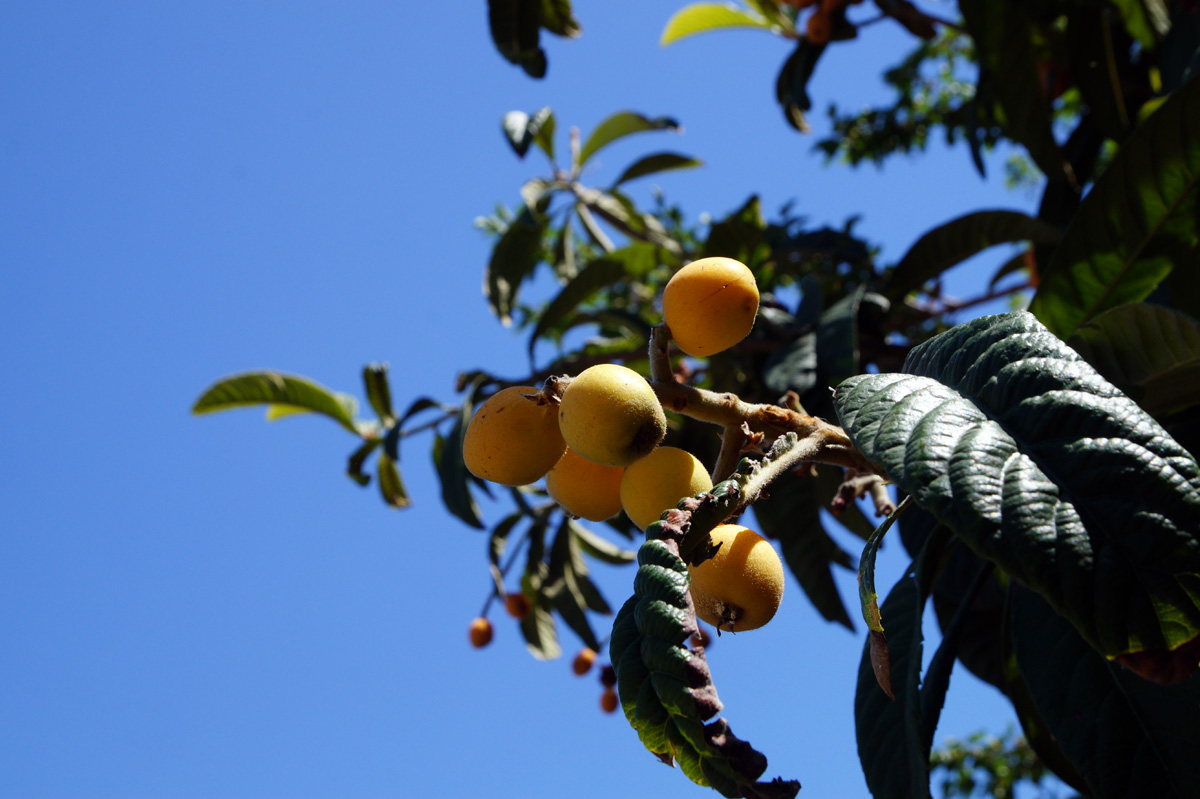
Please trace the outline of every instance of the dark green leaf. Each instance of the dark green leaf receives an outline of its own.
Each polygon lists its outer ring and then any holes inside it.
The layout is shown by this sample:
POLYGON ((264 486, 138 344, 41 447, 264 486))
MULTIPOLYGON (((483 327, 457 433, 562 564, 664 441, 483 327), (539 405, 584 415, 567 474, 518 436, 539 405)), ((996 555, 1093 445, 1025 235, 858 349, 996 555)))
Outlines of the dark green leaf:
POLYGON ((566 216, 555 240, 554 249, 554 270, 560 281, 569 281, 577 275, 578 271, 576 266, 574 237, 572 229, 570 216, 566 216))
POLYGON ((921 608, 924 603, 914 577, 904 576, 892 589, 882 607, 882 617, 888 631, 889 648, 892 671, 901 678, 894 684, 895 700, 888 696, 877 682, 872 663, 870 641, 864 648, 859 668, 855 701, 855 723, 859 757, 869 790, 874 799, 913 799, 913 783, 920 785, 923 776, 926 786, 923 796, 928 797, 928 762, 914 762, 907 743, 906 726, 911 703, 914 712, 918 701, 915 688, 906 678, 915 665, 919 676, 921 656, 921 608))
POLYGON ((1162 0, 1113 0, 1113 4, 1117 9, 1128 31, 1144 49, 1151 50, 1155 47, 1163 22, 1170 26, 1169 14, 1162 0))
POLYGON ((396 425, 401 426, 412 417, 418 413, 428 409, 442 407, 440 403, 428 397, 423 397, 413 401, 402 415, 396 425))
POLYGON ((858 323, 859 308, 866 291, 865 285, 844 297, 821 314, 817 328, 817 346, 818 366, 822 381, 829 386, 836 386, 844 379, 860 373, 858 323))
POLYGON ((1200 673, 1194 673, 1187 681, 1171 686, 1156 685, 1140 678, 1091 650, 1067 621, 1053 611, 1041 597, 1029 591, 1014 592, 1012 630, 1016 659, 1034 702, 1051 733, 1086 782, 1090 795, 1098 799, 1138 796, 1184 799, 1195 796, 1200 780, 1200 714, 1200 673))
POLYGON ((561 649, 557 639, 554 620, 550 611, 539 603, 535 603, 530 613, 520 623, 520 628, 529 651, 536 659, 543 660, 557 659, 561 655, 561 649))
POLYGON ((799 336, 781 346, 770 354, 763 367, 762 378, 766 387, 776 394, 781 395, 790 390, 802 395, 819 383, 818 370, 817 335, 814 331, 799 336))
POLYGON ((556 35, 568 38, 578 37, 582 32, 581 27, 572 10, 570 0, 541 0, 541 25, 547 30, 556 35))
POLYGON ((524 518, 523 512, 517 511, 507 516, 494 527, 489 538, 489 559, 492 565, 498 567, 506 547, 508 538, 515 526, 524 518))
POLYGON ((1032 159, 1051 181, 1066 179, 1068 166, 1052 132, 1052 111, 1050 103, 1042 89, 1035 61, 1032 26, 1022 6, 1017 4, 997 3, 990 0, 962 0, 958 6, 974 42, 981 67, 989 72, 993 79, 992 87, 1004 115, 1004 128, 1008 136, 1025 147, 1032 159))
POLYGON ((709 231, 703 247, 703 256, 708 257, 719 256, 737 259, 752 267, 758 259, 755 253, 766 250, 765 223, 762 217, 760 197, 752 195, 741 207, 723 219, 710 225, 709 231))
POLYGON ((493 311, 505 326, 511 323, 511 315, 521 283, 531 275, 541 256, 542 237, 547 223, 544 219, 536 218, 526 207, 516 218, 494 247, 484 279, 484 292, 493 311))
POLYGON ((394 508, 401 509, 409 506, 411 501, 395 463, 385 453, 381 453, 377 462, 377 469, 378 483, 382 497, 386 504, 394 508))
POLYGON ((582 167, 600 149, 621 138, 639 132, 659 130, 679 131, 679 122, 669 117, 650 118, 632 111, 622 111, 609 116, 596 127, 585 141, 580 152, 578 166, 582 167))
POLYGON ((929 280, 985 249, 1003 243, 1023 241, 1052 244, 1060 240, 1063 235, 1056 228, 1021 212, 1002 210, 987 210, 966 214, 924 233, 908 251, 888 277, 884 294, 892 300, 899 300, 912 291, 919 289, 929 280))
POLYGON ((731 28, 744 27, 771 29, 773 25, 765 19, 726 3, 701 2, 689 5, 679 10, 669 19, 660 39, 660 44, 664 46, 689 36, 704 32, 731 28))
POLYGON ((462 440, 471 415, 471 403, 468 399, 463 404, 448 437, 436 436, 433 449, 433 459, 441 484, 443 502, 449 511, 470 526, 484 530, 477 506, 469 487, 469 474, 462 457, 462 440))
POLYGON ((1030 250, 1026 250, 1015 255, 999 267, 989 282, 988 288, 991 290, 995 288, 1003 278, 1016 273, 1029 267, 1030 250))
POLYGON ((273 372, 255 372, 241 374, 222 379, 208 388, 193 405, 192 413, 199 414, 255 405, 267 405, 269 418, 277 418, 288 413, 316 412, 331 418, 356 435, 361 434, 354 421, 356 403, 351 396, 334 392, 305 378, 273 372), (273 412, 272 409, 282 409, 287 413, 273 412))
POLYGON ((488 0, 490 34, 497 49, 509 62, 519 65, 531 77, 540 78, 545 75, 547 64, 545 54, 539 45, 539 31, 541 24, 541 0, 488 0))
POLYGON ((1045 273, 1029 308, 1054 334, 1064 338, 1106 309, 1145 299, 1174 266, 1200 264, 1200 151, 1200 80, 1192 80, 1173 94, 1133 132, 1084 199, 1045 273))
POLYGON ((833 579, 832 566, 836 564, 844 568, 851 568, 852 557, 839 547, 824 529, 819 512, 823 499, 817 495, 817 480, 812 477, 801 477, 790 471, 785 473, 773 483, 769 495, 758 500, 753 507, 763 535, 778 540, 788 567, 822 617, 853 630, 854 626, 833 579))
POLYGON ((1020 312, 975 319, 914 348, 904 363, 905 374, 863 375, 843 382, 835 399, 838 416, 855 445, 899 486, 975 549, 1026 585, 1036 589, 1073 622, 1091 644, 1108 656, 1178 647, 1200 633, 1200 465, 1152 419, 1027 313, 1020 312))
MULTIPOLYGON (((1003 692, 1007 690, 1004 660, 1005 594, 994 574, 980 586, 973 602, 964 610, 964 599, 969 594, 972 578, 989 562, 976 555, 967 546, 957 546, 948 554, 946 562, 935 584, 932 599, 939 625, 944 635, 958 617, 959 628, 954 654, 972 674, 1003 692)), ((925 513, 914 507, 906 512, 905 522, 910 514, 925 513)), ((931 518, 935 527, 936 520, 931 518)))
POLYGON ((362 470, 367 458, 383 441, 379 438, 369 438, 351 454, 348 460, 347 475, 349 477, 361 486, 368 486, 371 477, 362 470))
POLYGON ((579 545, 584 552, 600 561, 616 565, 622 565, 630 563, 636 558, 636 552, 624 549, 594 533, 582 525, 573 524, 571 528, 575 535, 579 545))
POLYGON ((363 379, 368 400, 383 424, 390 424, 394 416, 391 399, 387 364, 371 364, 363 368, 363 379))
POLYGON ((703 166, 703 161, 687 156, 669 152, 662 152, 649 155, 641 158, 625 169, 613 185, 614 188, 623 183, 640 177, 665 171, 703 166))
POLYGON ((1156 418, 1200 404, 1200 325, 1188 316, 1163 307, 1141 303, 1136 303, 1117 307, 1099 315, 1075 331, 1068 343, 1104 377, 1138 402, 1141 407, 1156 418))
POLYGON ((807 90, 807 84, 813 75, 816 64, 826 48, 825 44, 815 44, 807 38, 802 38, 797 41, 796 47, 783 64, 776 80, 776 97, 788 124, 802 133, 806 133, 810 130, 803 114, 813 106, 807 90))
POLYGON ((797 324, 806 325, 816 322, 824 304, 820 278, 812 274, 806 274, 800 279, 798 287, 801 293, 801 297, 795 313, 795 320, 797 324))
POLYGON ((585 266, 560 292, 548 305, 542 313, 529 340, 528 349, 531 356, 536 342, 564 318, 600 290, 608 287, 626 276, 626 266, 622 259, 610 256, 594 260, 585 266))

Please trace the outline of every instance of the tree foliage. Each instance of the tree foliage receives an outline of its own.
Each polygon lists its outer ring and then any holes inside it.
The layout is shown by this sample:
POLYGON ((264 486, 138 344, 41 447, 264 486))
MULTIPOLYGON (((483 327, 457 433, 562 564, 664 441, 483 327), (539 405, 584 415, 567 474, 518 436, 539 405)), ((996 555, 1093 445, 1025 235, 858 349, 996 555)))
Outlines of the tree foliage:
MULTIPOLYGON (((490 536, 486 576, 496 597, 520 593, 530 605, 520 629, 534 657, 557 657, 560 623, 596 651, 607 641, 595 621, 620 606, 608 643, 623 711, 648 750, 726 796, 794 795, 795 780, 759 781, 767 760, 729 730, 700 646, 688 646, 697 630, 685 570, 712 555, 707 531, 728 517, 751 509, 823 619, 856 627, 832 577, 835 569, 859 569, 865 638, 855 706, 859 751, 868 785, 876 797, 929 797, 932 773, 942 770, 945 795, 971 795, 981 778, 992 796, 1011 796, 1013 782, 1051 772, 1086 796, 1195 796, 1200 646, 1200 288, 1200 9, 1185 0, 1026 3, 960 0, 953 18, 932 15, 904 0, 876 0, 873 11, 856 3, 755 0, 744 5, 695 3, 667 21, 662 42, 739 26, 790 39, 795 47, 772 80, 786 125, 806 131, 810 80, 829 47, 851 47, 863 24, 899 24, 914 36, 914 50, 885 75, 896 102, 846 116, 836 103, 857 104, 852 92, 829 101, 834 133, 815 147, 852 165, 924 149, 935 128, 966 148, 981 173, 985 148, 1009 144, 1042 176, 1038 214, 973 208, 922 233, 896 264, 879 263, 876 249, 855 224, 813 228, 786 207, 770 215, 757 197, 731 198, 732 212, 700 225, 662 196, 642 208, 622 188, 631 181, 702 165, 697 158, 668 149, 650 150, 598 185, 584 183, 585 167, 602 148, 637 133, 658 141, 680 127, 676 119, 618 110, 586 134, 561 130, 551 108, 505 114, 502 131, 518 159, 540 150, 549 170, 520 186, 518 203, 477 221, 495 240, 482 285, 496 321, 524 335, 529 373, 511 378, 473 369, 460 374, 455 403, 420 397, 396 414, 385 366, 364 368, 364 393, 376 419, 360 420, 355 401, 304 378, 269 372, 236 375, 214 383, 194 404, 195 413, 262 404, 271 418, 307 411, 328 416, 356 438, 346 473, 365 486, 372 456, 383 501, 397 509, 411 502, 397 466, 402 439, 432 431, 432 454, 447 511, 490 536), (538 485, 506 489, 512 509, 498 520, 485 519, 475 497, 499 491, 471 475, 462 462, 462 437, 473 408, 496 391, 617 361, 646 374, 671 418, 667 442, 712 464, 717 486, 654 523, 637 550, 632 595, 624 604, 606 599, 588 576, 589 562, 632 563, 638 533, 621 514, 603 535, 570 517, 538 485), (708 255, 736 258, 752 269, 762 296, 757 323, 744 342, 708 358, 679 358, 660 322, 658 298, 678 267, 708 255), (1020 741, 970 741, 931 753, 934 730, 956 663, 995 686, 1011 701, 1024 730, 1020 741), (957 264, 1002 243, 1018 250, 997 264, 985 293, 962 301, 942 295, 940 275, 957 264), (880 604, 872 567, 879 542, 895 521, 913 565, 880 604), (1007 296, 1029 309, 956 323, 977 302, 1007 296), (921 618, 931 603, 944 635, 924 670, 921 618), (537 280, 556 286, 548 301, 530 305, 523 289, 537 280), (866 496, 887 519, 877 530, 855 501, 866 496), (886 479, 908 498, 897 510, 883 486, 886 479), (832 508, 840 524, 827 524, 820 508, 832 508)), ((568 1, 490 1, 490 32, 499 53, 537 79, 547 72, 540 31, 571 38, 582 31, 568 1)))

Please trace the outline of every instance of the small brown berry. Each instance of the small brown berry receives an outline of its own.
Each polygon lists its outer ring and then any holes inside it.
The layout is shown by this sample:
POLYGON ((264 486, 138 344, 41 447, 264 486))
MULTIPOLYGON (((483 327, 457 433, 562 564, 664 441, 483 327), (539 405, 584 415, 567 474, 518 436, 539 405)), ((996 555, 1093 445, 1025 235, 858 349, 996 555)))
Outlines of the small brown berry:
POLYGON ((713 638, 704 628, 698 628, 696 633, 691 636, 690 642, 693 648, 707 648, 711 646, 713 638))
POLYGON ((603 686, 607 688, 612 688, 616 685, 617 679, 615 670, 611 664, 606 664, 600 668, 600 681, 603 686))
POLYGON ((605 689, 601 697, 600 704, 602 710, 606 713, 612 713, 617 709, 618 703, 618 695, 614 688, 609 687, 605 689))
POLYGON ((585 647, 576 656, 572 664, 572 671, 577 676, 583 676, 590 670, 596 657, 596 652, 589 648, 585 647))
POLYGON ((531 610, 531 604, 529 600, 522 592, 508 593, 505 598, 505 607, 507 612, 513 617, 519 620, 523 620, 528 616, 531 610))
POLYGON ((469 639, 473 647, 478 648, 482 648, 486 646, 491 642, 493 635, 493 626, 487 618, 479 617, 472 621, 469 630, 469 639))
POLYGON ((808 18, 806 25, 806 37, 814 44, 820 45, 829 43, 832 32, 832 23, 830 17, 821 9, 819 9, 808 18))

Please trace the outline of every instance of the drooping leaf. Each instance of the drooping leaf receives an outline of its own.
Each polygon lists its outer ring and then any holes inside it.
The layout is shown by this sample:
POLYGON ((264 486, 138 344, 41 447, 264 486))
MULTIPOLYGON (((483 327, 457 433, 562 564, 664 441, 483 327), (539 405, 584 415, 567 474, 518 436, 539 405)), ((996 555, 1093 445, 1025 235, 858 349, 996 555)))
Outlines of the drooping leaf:
POLYGON ((508 539, 515 526, 526 516, 519 510, 510 514, 500 521, 493 529, 489 538, 488 554, 491 565, 498 568, 500 564, 500 560, 507 546, 508 539))
POLYGON ((1052 244, 1058 241, 1062 235, 1056 228, 1021 212, 1004 210, 988 210, 969 213, 941 225, 923 234, 904 256, 887 278, 884 295, 893 300, 899 300, 912 291, 919 289, 924 283, 979 252, 998 244, 1023 241, 1052 244))
POLYGON ((834 402, 842 424, 860 451, 979 553, 1049 599, 1099 651, 1111 657, 1175 649, 1200 634, 1200 466, 1157 423, 1025 311, 979 318, 913 348, 901 374, 861 375, 840 385, 834 402))
POLYGON ((555 35, 567 38, 574 38, 579 36, 582 32, 581 26, 573 13, 570 0, 541 0, 541 26, 555 35))
MULTIPOLYGON (((965 546, 958 546, 948 554, 946 563, 934 585, 932 600, 939 625, 944 634, 956 618, 961 618, 954 654, 972 674, 1003 692, 1007 689, 1004 661, 1005 644, 1003 640, 1006 607, 1004 590, 993 573, 979 588, 963 619, 964 598, 969 594, 972 579, 987 562, 965 546)), ((917 507, 907 512, 905 519, 911 514, 924 513, 917 507)))
POLYGON ((621 138, 640 132, 659 130, 670 130, 677 131, 680 127, 677 121, 668 117, 651 118, 632 111, 621 111, 611 115, 599 123, 584 142, 580 152, 578 166, 583 166, 600 149, 621 138))
POLYGON ((485 529, 480 517, 478 507, 469 488, 470 475, 463 461, 462 446, 466 428, 471 416, 472 404, 469 397, 463 404, 449 434, 444 438, 439 435, 435 436, 433 451, 434 464, 441 483, 442 498, 447 510, 470 526, 479 529, 485 529))
POLYGON ((1015 255, 999 267, 989 282, 988 287, 989 291, 995 288, 1003 278, 1016 273, 1024 269, 1028 268, 1031 262, 1031 250, 1026 250, 1015 255))
POLYGON ((679 10, 669 19, 660 39, 660 45, 666 46, 683 38, 703 32, 731 28, 746 27, 770 30, 773 26, 768 20, 730 3, 701 2, 692 4, 679 10))
POLYGON ((542 17, 541 0, 488 0, 489 22, 490 33, 497 50, 511 63, 519 65, 532 78, 543 78, 546 72, 547 62, 544 51, 539 45, 539 33, 542 17))
POLYGON ((370 475, 365 473, 363 469, 366 460, 381 443, 381 439, 374 437, 368 439, 352 453, 348 459, 347 470, 347 476, 360 485, 366 487, 370 482, 370 475))
POLYGON ((1200 264, 1200 91, 1200 80, 1193 79, 1174 93, 1132 133, 1084 199, 1043 275, 1029 309, 1054 333, 1064 339, 1104 310, 1145 299, 1176 265, 1200 264))
POLYGON ((665 171, 703 166, 703 162, 692 157, 670 152, 661 152, 642 157, 625 169, 615 182, 613 187, 637 178, 665 171))
POLYGON ((383 500, 391 507, 401 509, 409 506, 411 501, 395 463, 386 453, 381 453, 377 462, 377 480, 383 500))
POLYGON ((858 317, 860 305, 866 292, 866 286, 861 286, 823 312, 819 318, 817 328, 817 345, 818 367, 821 379, 827 386, 836 386, 844 379, 860 373, 859 352, 858 317))
POLYGON ((838 623, 851 630, 854 626, 833 578, 832 568, 834 564, 847 569, 852 568, 852 558, 832 539, 824 528, 819 512, 823 500, 817 495, 817 483, 815 477, 801 477, 789 471, 775 481, 768 496, 758 500, 753 507, 763 535, 778 540, 786 563, 817 610, 826 620, 838 623))
POLYGON ((799 336, 781 346, 771 353, 764 365, 762 375, 763 383, 773 392, 781 396, 790 390, 802 395, 819 384, 818 368, 817 335, 814 331, 799 336))
POLYGON ((354 422, 356 404, 351 396, 334 392, 305 378, 273 372, 255 372, 236 375, 220 380, 205 390, 192 406, 192 412, 197 415, 246 406, 263 405, 287 409, 294 413, 315 412, 331 418, 356 435, 360 433, 354 422))
POLYGON ((880 687, 873 668, 870 642, 865 645, 859 668, 854 709, 858 753, 869 790, 875 799, 914 799, 913 784, 926 783, 925 791, 915 795, 928 797, 928 759, 923 763, 911 757, 906 732, 906 716, 919 700, 915 688, 907 679, 915 662, 918 676, 921 657, 921 608, 924 604, 915 579, 905 575, 892 589, 882 607, 881 614, 888 633, 891 669, 899 677, 893 684, 894 700, 880 687))
POLYGON ((520 628, 528 650, 537 660, 552 660, 561 656, 561 648, 559 644, 554 620, 550 610, 539 603, 534 603, 530 612, 520 623, 520 628))
POLYGON ((548 579, 551 586, 549 592, 554 608, 570 629, 593 651, 599 651, 601 647, 586 615, 587 601, 576 579, 576 564, 581 561, 578 551, 577 541, 570 519, 564 515, 563 520, 555 534, 550 553, 548 579))
POLYGON ((490 307, 504 325, 511 324, 511 312, 515 306, 520 285, 532 272, 541 257, 542 238, 547 221, 536 217, 525 207, 495 245, 485 275, 483 289, 490 307))
POLYGON ((1012 629, 1015 657, 1033 700, 1049 729, 1096 799, 1113 799, 1138 796, 1184 799, 1195 796, 1200 780, 1200 713, 1200 672, 1179 684, 1164 686, 1145 681, 1090 649, 1069 622, 1054 612, 1041 597, 1029 591, 1015 591, 1012 606, 1012 629))
POLYGON ((807 90, 807 85, 815 70, 817 62, 826 48, 826 44, 816 44, 806 37, 799 39, 794 50, 784 62, 776 79, 776 97, 787 123, 801 133, 807 133, 810 129, 804 115, 813 105, 807 90))
POLYGON ((704 257, 720 256, 738 259, 752 268, 759 259, 758 253, 765 252, 767 248, 765 235, 766 227, 762 214, 760 197, 752 194, 743 205, 724 218, 711 224, 703 248, 704 257))
POLYGON ((961 0, 959 7, 975 45, 980 65, 992 75, 992 88, 1005 116, 1004 129, 1011 138, 1025 147, 1031 158, 1051 181, 1067 179, 1066 162, 1053 134, 1051 104, 1042 90, 1035 62, 1032 27, 1023 6, 982 0, 961 0))
POLYGON ((1076 330, 1068 343, 1103 376, 1136 401, 1145 410, 1156 418, 1200 404, 1200 324, 1186 315, 1170 309, 1144 303, 1134 303, 1110 309, 1076 330))

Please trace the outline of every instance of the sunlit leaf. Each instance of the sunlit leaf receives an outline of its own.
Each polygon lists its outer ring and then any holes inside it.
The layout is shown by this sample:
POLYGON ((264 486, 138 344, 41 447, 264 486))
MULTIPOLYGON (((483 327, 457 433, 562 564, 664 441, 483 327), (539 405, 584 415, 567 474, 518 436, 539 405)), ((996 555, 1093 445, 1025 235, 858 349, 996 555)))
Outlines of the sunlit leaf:
POLYGON ((315 412, 331 418, 356 435, 360 432, 353 421, 357 405, 351 396, 334 392, 305 378, 273 372, 256 372, 241 374, 222 379, 208 388, 193 405, 192 413, 199 414, 255 405, 267 405, 287 412, 274 411, 274 418, 293 413, 315 412))
POLYGON ((585 141, 580 152, 578 166, 583 166, 600 149, 621 138, 640 132, 659 130, 679 130, 679 122, 669 117, 651 118, 633 111, 622 111, 607 117, 595 128, 585 141))
POLYGON ((639 159, 624 170, 613 185, 614 187, 631 180, 641 177, 665 171, 690 168, 702 166, 703 162, 692 157, 670 152, 663 152, 649 155, 639 159))
POLYGON ((764 18, 730 3, 720 3, 702 2, 686 6, 678 11, 669 19, 660 39, 660 44, 665 46, 688 36, 709 31, 732 28, 745 27, 770 30, 774 26, 764 18))
POLYGON ((401 509, 409 506, 411 501, 395 463, 384 453, 380 453, 377 464, 377 479, 381 495, 386 504, 394 508, 401 509))

